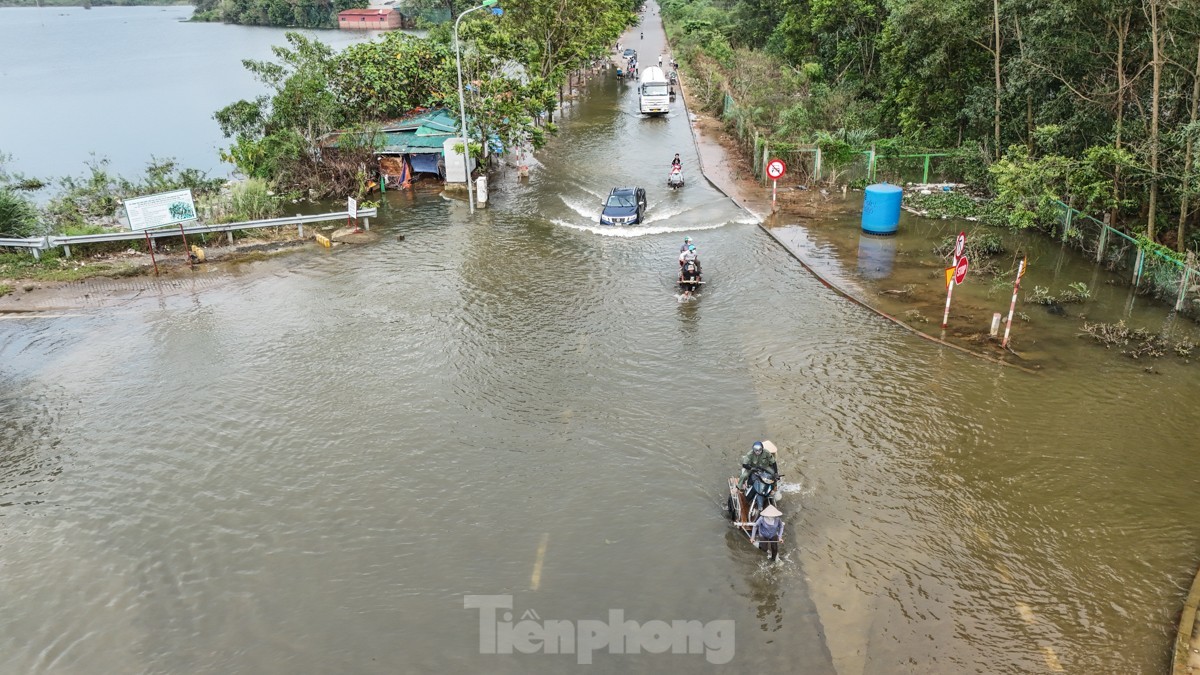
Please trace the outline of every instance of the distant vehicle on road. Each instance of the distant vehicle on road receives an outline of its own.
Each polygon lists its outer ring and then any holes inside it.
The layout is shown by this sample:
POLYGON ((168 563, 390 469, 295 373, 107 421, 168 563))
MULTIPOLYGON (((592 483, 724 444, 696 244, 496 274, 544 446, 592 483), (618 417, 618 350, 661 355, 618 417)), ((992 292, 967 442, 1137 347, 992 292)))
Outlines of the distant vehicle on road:
POLYGON ((599 219, 601 225, 623 225, 638 224, 642 222, 646 205, 645 189, 638 187, 618 187, 611 190, 604 204, 599 219))
POLYGON ((655 65, 644 70, 641 75, 639 87, 639 110, 642 114, 651 115, 661 115, 669 112, 669 99, 670 87, 669 82, 663 70, 655 65))
POLYGON ((632 48, 626 48, 622 53, 623 57, 627 59, 631 57, 635 57, 638 53, 632 48))

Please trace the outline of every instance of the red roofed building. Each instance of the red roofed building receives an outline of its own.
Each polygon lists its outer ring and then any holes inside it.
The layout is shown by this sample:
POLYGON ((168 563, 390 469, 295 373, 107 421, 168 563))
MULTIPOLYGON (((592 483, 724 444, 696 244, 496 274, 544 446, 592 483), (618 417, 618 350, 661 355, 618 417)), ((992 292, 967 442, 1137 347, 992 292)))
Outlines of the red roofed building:
POLYGON ((338 23, 340 29, 361 30, 387 30, 401 28, 403 19, 400 13, 391 8, 372 8, 368 9, 351 9, 338 12, 338 23))

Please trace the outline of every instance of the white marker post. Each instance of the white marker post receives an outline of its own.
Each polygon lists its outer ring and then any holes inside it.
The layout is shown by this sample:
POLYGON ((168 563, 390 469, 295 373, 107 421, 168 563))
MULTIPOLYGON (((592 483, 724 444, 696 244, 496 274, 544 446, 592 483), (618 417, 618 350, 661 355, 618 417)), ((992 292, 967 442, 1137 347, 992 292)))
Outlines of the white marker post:
POLYGON ((947 326, 951 299, 953 288, 957 285, 962 283, 965 278, 969 263, 967 258, 964 256, 958 258, 954 270, 953 278, 948 282, 948 289, 944 315, 941 327, 944 330, 947 326))
POLYGON ((765 169, 767 176, 772 179, 772 212, 776 209, 777 184, 777 180, 786 174, 786 166, 784 162, 776 157, 768 161, 765 169))
POLYGON ((354 233, 359 231, 357 221, 357 203, 354 197, 347 197, 348 227, 353 228, 354 233))
POLYGON ((1020 282, 1025 271, 1026 261, 1024 258, 1020 261, 1016 279, 1014 283, 1014 287, 1004 335, 1002 342, 1002 348, 1006 348, 1009 341, 1012 320, 1015 308, 1015 304, 1017 299, 1020 282))

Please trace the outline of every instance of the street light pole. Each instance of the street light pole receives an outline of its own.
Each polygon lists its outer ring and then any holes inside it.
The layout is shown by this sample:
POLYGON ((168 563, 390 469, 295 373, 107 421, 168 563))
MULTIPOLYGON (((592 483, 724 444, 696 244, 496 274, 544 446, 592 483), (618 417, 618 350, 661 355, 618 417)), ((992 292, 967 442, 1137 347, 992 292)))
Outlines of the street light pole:
POLYGON ((465 181, 467 186, 470 214, 474 213, 475 207, 470 168, 469 144, 465 106, 465 97, 463 88, 461 62, 461 52, 458 34, 459 23, 465 15, 474 11, 498 5, 498 0, 483 0, 482 4, 468 9, 461 13, 456 19, 453 30, 456 53, 456 62, 461 125, 462 129, 465 181))

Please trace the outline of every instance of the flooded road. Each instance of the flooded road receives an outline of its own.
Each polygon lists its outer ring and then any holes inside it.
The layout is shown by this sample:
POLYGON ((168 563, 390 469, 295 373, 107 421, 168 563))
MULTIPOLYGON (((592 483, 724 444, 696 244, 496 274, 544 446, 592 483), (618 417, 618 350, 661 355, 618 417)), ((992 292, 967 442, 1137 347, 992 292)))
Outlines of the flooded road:
MULTIPOLYGON (((580 663, 581 653, 485 654, 492 624, 465 596, 498 596, 497 641, 510 623, 607 621, 614 610, 633 621, 733 622, 733 633, 708 633, 702 654, 591 653, 594 672, 698 673, 730 656, 735 667, 810 673, 1161 672, 1200 542, 1195 526, 1197 377, 1184 363, 1147 377, 1139 364, 1098 353, 1089 363, 1034 376, 971 359, 918 339, 829 292, 743 213, 700 179, 685 115, 641 120, 631 88, 611 78, 596 81, 523 183, 502 172, 491 186, 492 205, 471 218, 464 204, 429 194, 390 193, 373 229, 385 233, 380 245, 308 252, 169 284, 130 279, 115 305, 96 309, 84 295, 56 316, 0 320, 0 563, 0 672, 559 672, 580 663), (723 508, 725 481, 752 440, 766 437, 780 445, 789 539, 774 567, 730 529, 723 508), (648 189, 647 225, 604 230, 595 224, 601 198, 614 185, 632 183, 648 189), (672 283, 683 235, 696 238, 710 283, 697 301, 680 302, 672 283), (679 151, 690 183, 677 194, 665 190, 666 168, 679 151)), ((648 30, 641 56, 648 63, 661 36, 648 30)))

